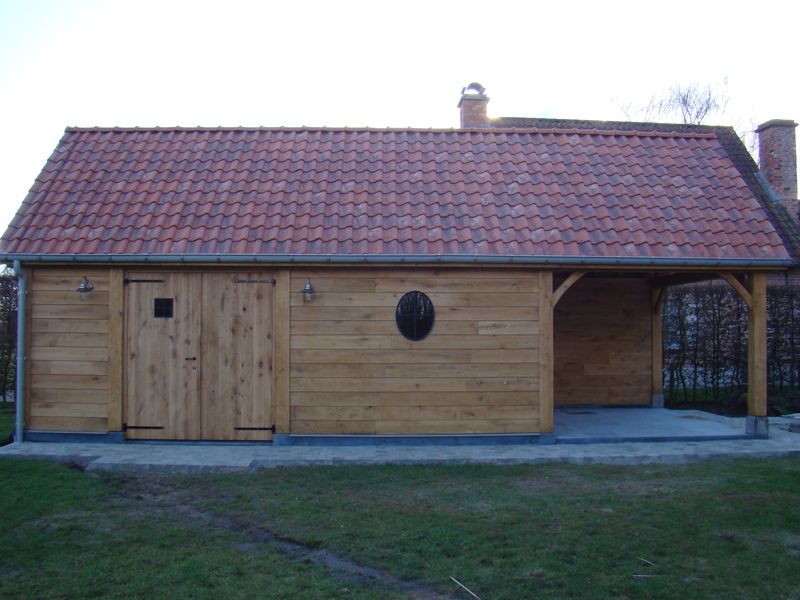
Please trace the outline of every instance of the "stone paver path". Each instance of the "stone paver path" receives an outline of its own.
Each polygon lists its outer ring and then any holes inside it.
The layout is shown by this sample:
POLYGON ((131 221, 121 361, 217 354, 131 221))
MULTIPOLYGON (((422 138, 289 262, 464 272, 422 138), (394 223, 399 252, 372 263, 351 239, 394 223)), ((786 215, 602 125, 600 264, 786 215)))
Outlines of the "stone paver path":
POLYGON ((770 438, 709 441, 600 443, 586 444, 475 446, 353 446, 308 447, 259 445, 125 443, 121 444, 46 443, 38 442, 16 443, 0 448, 0 456, 28 457, 81 464, 90 470, 156 472, 210 472, 252 470, 264 468, 350 464, 516 464, 555 462, 613 464, 686 463, 701 460, 738 457, 761 458, 800 455, 800 434, 788 431, 789 424, 799 421, 785 418, 771 419, 770 438))

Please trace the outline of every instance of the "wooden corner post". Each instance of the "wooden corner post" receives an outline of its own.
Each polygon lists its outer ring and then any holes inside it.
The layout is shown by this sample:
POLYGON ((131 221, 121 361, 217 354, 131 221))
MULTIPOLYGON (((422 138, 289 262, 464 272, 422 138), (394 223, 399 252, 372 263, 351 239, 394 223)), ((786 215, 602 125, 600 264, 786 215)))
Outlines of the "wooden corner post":
POLYGON ((290 434, 290 391, 289 387, 290 367, 290 272, 286 270, 280 270, 275 273, 273 333, 274 345, 273 394, 275 425, 275 434, 290 434))
POLYGON ((651 302, 651 316, 652 330, 651 334, 652 346, 652 382, 651 403, 654 408, 664 408, 663 381, 663 348, 662 315, 663 301, 666 289, 662 287, 657 287, 652 289, 651 302))
POLYGON ((553 433, 553 417, 554 395, 553 391, 554 371, 553 326, 553 279, 552 272, 542 271, 539 278, 539 361, 540 373, 539 377, 540 429, 542 433, 553 433))
POLYGON ((748 414, 748 432, 753 434, 766 433, 767 395, 767 326, 766 311, 767 307, 766 290, 766 273, 754 273, 748 279, 748 290, 751 301, 749 313, 748 364, 748 392, 747 396, 748 414))
POLYGON ((108 403, 107 428, 109 432, 122 432, 123 418, 123 403, 124 319, 124 292, 123 269, 111 267, 109 271, 109 310, 108 333, 108 403))

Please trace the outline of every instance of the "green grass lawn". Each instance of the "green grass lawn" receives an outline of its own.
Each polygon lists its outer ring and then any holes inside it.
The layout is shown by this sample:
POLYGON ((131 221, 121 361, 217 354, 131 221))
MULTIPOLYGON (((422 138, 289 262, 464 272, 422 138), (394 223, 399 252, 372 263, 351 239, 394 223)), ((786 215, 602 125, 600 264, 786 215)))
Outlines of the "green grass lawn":
POLYGON ((8 442, 13 431, 15 414, 15 405, 12 403, 0 403, 0 446, 8 442))
POLYGON ((466 598, 449 579, 456 578, 483 599, 568 598, 791 598, 800 597, 800 459, 719 461, 686 466, 401 466, 280 469, 250 474, 175 477, 94 475, 54 465, 7 459, 0 461, 3 490, 0 500, 2 558, 0 564, 0 598, 164 597, 387 598, 412 596, 385 581, 353 580, 306 557, 284 551, 282 539, 329 552, 433 590, 466 598))

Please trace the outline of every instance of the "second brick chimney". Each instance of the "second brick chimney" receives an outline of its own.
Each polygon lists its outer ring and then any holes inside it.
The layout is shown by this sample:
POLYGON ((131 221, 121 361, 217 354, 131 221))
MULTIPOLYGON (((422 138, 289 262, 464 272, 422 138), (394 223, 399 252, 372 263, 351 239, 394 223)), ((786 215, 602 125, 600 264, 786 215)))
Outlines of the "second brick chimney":
POLYGON ((462 95, 458 105, 460 109, 460 128, 488 127, 490 124, 487 114, 487 107, 489 99, 485 94, 485 88, 477 82, 474 82, 462 89, 462 95))
POLYGON ((761 124, 756 130, 759 142, 759 166, 762 173, 774 191, 796 219, 798 218, 797 162, 795 129, 798 124, 791 120, 782 120, 774 119, 761 124))

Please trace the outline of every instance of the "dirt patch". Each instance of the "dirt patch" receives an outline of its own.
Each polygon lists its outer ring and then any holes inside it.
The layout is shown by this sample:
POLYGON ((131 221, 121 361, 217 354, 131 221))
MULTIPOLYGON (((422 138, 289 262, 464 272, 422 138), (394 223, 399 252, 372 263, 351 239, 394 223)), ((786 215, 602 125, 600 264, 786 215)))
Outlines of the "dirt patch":
POLYGON ((296 561, 316 564, 322 566, 334 577, 344 583, 353 583, 370 586, 385 586, 393 590, 404 592, 413 598, 439 600, 453 600, 461 597, 442 593, 417 582, 403 580, 386 571, 361 564, 323 548, 316 548, 277 534, 261 526, 202 508, 197 505, 208 498, 189 487, 172 487, 164 478, 141 476, 133 476, 116 480, 119 485, 117 498, 132 501, 130 510, 138 516, 143 510, 152 513, 153 509, 168 515, 175 520, 202 524, 204 530, 215 529, 234 534, 239 540, 234 546, 244 552, 252 553, 267 545, 296 561))

